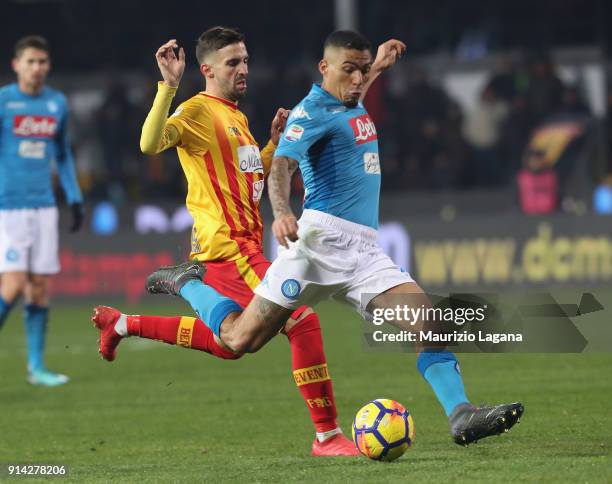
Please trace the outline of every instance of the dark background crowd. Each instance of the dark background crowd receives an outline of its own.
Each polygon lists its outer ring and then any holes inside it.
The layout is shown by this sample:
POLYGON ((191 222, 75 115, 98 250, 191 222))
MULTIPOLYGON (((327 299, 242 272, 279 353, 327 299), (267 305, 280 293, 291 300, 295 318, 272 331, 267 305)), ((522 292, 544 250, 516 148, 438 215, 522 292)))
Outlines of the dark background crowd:
MULTIPOLYGON (((612 9, 603 1, 590 0, 490 2, 466 0, 363 2, 356 1, 359 29, 376 44, 395 36, 408 44, 407 57, 374 85, 365 102, 377 126, 383 170, 384 192, 495 189, 514 185, 517 173, 541 153, 528 148, 535 129, 555 119, 577 120, 585 127, 580 146, 570 164, 588 163, 585 172, 595 185, 610 172, 608 143, 612 138, 612 124, 605 115, 596 116, 587 100, 586 85, 579 80, 565 83, 560 77, 554 52, 566 46, 595 49, 605 70, 612 35, 607 27, 612 17, 612 9), (445 88, 433 59, 445 59, 459 69, 476 64, 487 73, 472 106, 468 110, 445 88)), ((174 38, 187 49, 188 68, 176 99, 181 102, 203 88, 193 54, 195 40, 201 31, 217 23, 238 27, 246 34, 251 60, 248 98, 240 104, 260 145, 268 141, 270 120, 278 106, 292 107, 302 98, 318 75, 316 67, 324 37, 335 28, 333 1, 298 2, 238 2, 232 5, 177 0, 170 8, 160 2, 128 1, 120 3, 70 0, 13 2, 3 4, 0 34, 1 80, 11 82, 10 60, 14 41, 23 34, 38 33, 48 37, 53 50, 53 73, 49 83, 63 89, 69 96, 73 113, 72 139, 82 184, 90 199, 121 201, 142 201, 154 198, 181 199, 184 193, 183 177, 173 151, 149 158, 138 152, 139 131, 153 99, 158 75, 153 52, 167 39, 174 38)))

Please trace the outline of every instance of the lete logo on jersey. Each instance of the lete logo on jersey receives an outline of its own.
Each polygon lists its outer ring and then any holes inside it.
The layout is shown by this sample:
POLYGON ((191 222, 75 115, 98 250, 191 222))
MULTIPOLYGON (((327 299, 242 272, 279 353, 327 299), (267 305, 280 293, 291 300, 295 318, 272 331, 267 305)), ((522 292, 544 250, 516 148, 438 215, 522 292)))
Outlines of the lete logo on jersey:
POLYGON ((375 126, 373 122, 368 114, 366 114, 350 119, 349 122, 354 134, 356 144, 361 144, 376 140, 377 138, 377 134, 375 126))
POLYGON ((23 115, 18 116, 14 116, 13 129, 13 135, 21 137, 35 137, 50 138, 56 135, 57 121, 55 117, 51 116, 23 115))
POLYGON ((293 124, 288 127, 288 128, 286 133, 284 137, 288 142, 294 142, 300 140, 304 132, 304 128, 301 126, 297 124, 293 124))

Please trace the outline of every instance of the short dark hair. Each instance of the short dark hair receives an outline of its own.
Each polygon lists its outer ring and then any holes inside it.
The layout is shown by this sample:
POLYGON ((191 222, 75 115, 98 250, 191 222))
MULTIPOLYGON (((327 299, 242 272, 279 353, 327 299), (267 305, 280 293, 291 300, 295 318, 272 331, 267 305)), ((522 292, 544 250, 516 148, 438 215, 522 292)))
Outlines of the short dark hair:
POLYGON ((215 26, 206 31, 199 36, 196 47, 196 57, 200 65, 204 63, 204 58, 212 52, 221 49, 225 46, 241 42, 244 42, 245 36, 236 29, 220 26, 215 26))
POLYGON ((36 35, 29 35, 19 39, 15 44, 14 51, 15 57, 19 57, 25 49, 29 48, 33 48, 44 51, 48 54, 50 53, 49 45, 47 41, 44 37, 36 35))
POLYGON ((361 51, 366 50, 371 50, 371 44, 369 40, 359 32, 348 30, 338 30, 328 35, 324 43, 324 50, 329 47, 333 47, 349 49, 353 49, 361 51))

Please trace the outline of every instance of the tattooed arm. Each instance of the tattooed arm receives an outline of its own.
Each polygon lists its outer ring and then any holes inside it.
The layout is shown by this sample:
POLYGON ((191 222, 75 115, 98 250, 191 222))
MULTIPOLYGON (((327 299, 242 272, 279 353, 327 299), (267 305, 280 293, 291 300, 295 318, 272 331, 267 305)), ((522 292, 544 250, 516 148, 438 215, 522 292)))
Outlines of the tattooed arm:
POLYGON ((270 174, 268 180, 269 195, 275 219, 272 228, 274 234, 279 243, 288 248, 287 238, 290 241, 296 241, 298 228, 297 220, 290 207, 290 184, 291 178, 297 167, 297 161, 287 157, 281 156, 274 158, 270 174))

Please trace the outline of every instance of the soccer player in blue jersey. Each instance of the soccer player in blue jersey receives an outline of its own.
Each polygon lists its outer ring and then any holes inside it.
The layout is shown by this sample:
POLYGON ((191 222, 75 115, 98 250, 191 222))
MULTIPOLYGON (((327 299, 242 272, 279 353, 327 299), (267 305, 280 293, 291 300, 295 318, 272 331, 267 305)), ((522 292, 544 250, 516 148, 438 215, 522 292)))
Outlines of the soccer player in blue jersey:
POLYGON ((45 86, 45 81, 50 69, 50 55, 47 41, 38 35, 21 38, 16 44, 12 66, 17 76, 17 82, 0 88, 0 328, 2 327, 13 305, 22 294, 25 298, 24 317, 28 351, 28 381, 33 385, 56 386, 68 383, 68 377, 48 370, 44 364, 43 357, 49 309, 49 277, 60 270, 58 250, 58 215, 51 178, 51 165, 54 160, 67 202, 71 207, 73 216, 71 231, 79 230, 83 220, 82 195, 76 179, 74 163, 67 132, 68 110, 66 98, 58 91, 45 86))
MULTIPOLYGON (((222 296, 201 281, 202 271, 193 268, 177 271, 160 270, 150 276, 149 281, 164 285, 196 305, 199 316, 230 349, 240 353, 256 351, 277 333, 294 309, 302 304, 313 305, 329 297, 351 304, 364 315, 396 306, 398 296, 411 307, 431 306, 430 301, 410 275, 394 264, 377 243, 378 211, 381 171, 376 128, 361 101, 372 79, 369 74, 372 63, 370 43, 361 34, 351 31, 336 31, 327 38, 319 68, 323 81, 321 85, 314 85, 309 93, 291 112, 284 133, 276 150, 269 181, 270 196, 275 216, 273 231, 281 246, 278 256, 255 291, 256 296, 241 314, 235 302, 222 296), (289 204, 289 176, 298 165, 301 170, 305 187, 304 211, 298 222, 289 204)), ((523 412, 523 404, 517 403, 475 408, 467 399, 456 356, 448 351, 418 344, 417 368, 432 388, 449 419, 452 437, 459 444, 466 445, 479 439, 506 431, 518 421, 523 412)), ((394 324, 411 333, 428 327, 424 320, 413 326, 408 322, 395 319, 394 324)), ((392 65, 405 47, 400 43, 388 47, 388 66, 392 65)))

